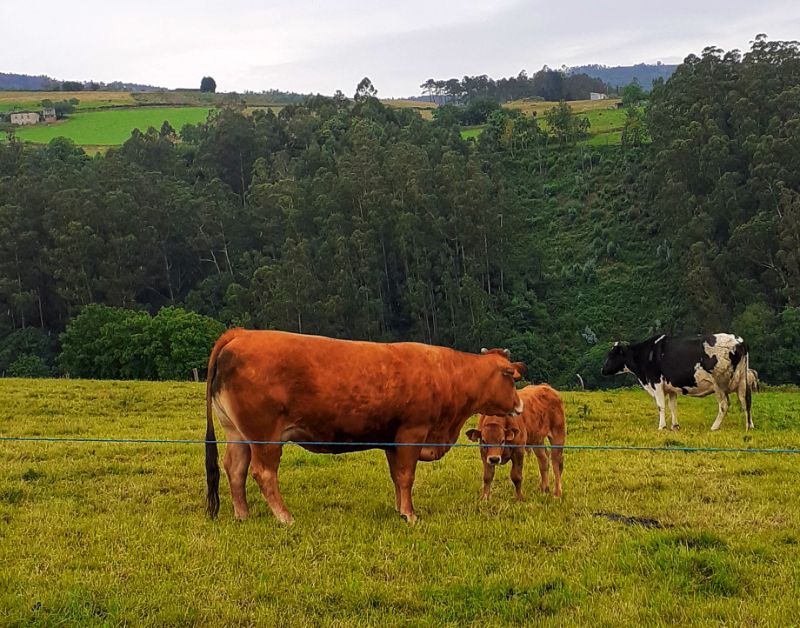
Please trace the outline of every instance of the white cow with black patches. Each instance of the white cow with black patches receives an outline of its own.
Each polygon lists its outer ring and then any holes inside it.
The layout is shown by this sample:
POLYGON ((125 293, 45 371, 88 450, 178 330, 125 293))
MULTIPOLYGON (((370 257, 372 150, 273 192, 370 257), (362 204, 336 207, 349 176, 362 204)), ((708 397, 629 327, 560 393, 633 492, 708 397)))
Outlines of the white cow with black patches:
POLYGON ((719 429, 729 407, 728 395, 733 392, 737 394, 746 416, 746 430, 753 427, 751 415, 751 392, 747 376, 749 357, 747 346, 743 339, 732 334, 720 333, 702 336, 677 337, 662 335, 634 344, 616 343, 609 353, 601 374, 608 375, 624 372, 633 373, 643 387, 655 400, 659 410, 659 429, 666 429, 665 410, 669 402, 673 430, 679 429, 677 418, 677 398, 679 394, 702 398, 714 393, 718 401, 718 414, 711 428, 715 431, 719 429))

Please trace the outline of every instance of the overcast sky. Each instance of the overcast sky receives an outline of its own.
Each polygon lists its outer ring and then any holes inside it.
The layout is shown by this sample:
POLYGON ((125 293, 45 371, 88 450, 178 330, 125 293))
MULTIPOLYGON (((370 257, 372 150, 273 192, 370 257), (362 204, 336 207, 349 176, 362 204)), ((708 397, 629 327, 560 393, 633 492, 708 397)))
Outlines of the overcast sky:
POLYGON ((213 75, 220 91, 277 89, 331 94, 338 88, 351 96, 360 78, 369 75, 382 98, 416 95, 423 80, 485 73, 494 77, 515 75, 524 68, 531 74, 545 64, 555 67, 593 63, 625 65, 641 62, 675 63, 708 45, 745 50, 756 33, 765 33, 772 39, 800 39, 800 0, 674 0, 668 3, 637 0, 598 2, 594 0, 463 0, 457 1, 413 0, 391 3, 374 0, 287 1, 223 0, 87 0, 66 4, 62 0, 0 1, 0 72, 43 74, 62 79, 139 82, 169 87, 198 87, 202 75, 213 75))

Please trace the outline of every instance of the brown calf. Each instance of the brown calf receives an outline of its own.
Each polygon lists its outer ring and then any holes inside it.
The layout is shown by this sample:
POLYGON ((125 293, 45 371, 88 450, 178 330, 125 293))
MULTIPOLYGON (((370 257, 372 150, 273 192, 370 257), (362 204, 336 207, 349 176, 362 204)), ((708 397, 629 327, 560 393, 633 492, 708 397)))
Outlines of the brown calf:
MULTIPOLYGON (((522 416, 499 416, 481 415, 477 429, 470 429, 465 433, 470 440, 481 443, 480 452, 484 466, 482 500, 488 499, 496 465, 512 461, 511 478, 516 490, 516 498, 523 501, 522 486, 524 451, 523 445, 539 445, 533 451, 538 459, 542 492, 549 492, 548 461, 547 451, 541 447, 546 436, 551 445, 563 446, 565 442, 566 425, 562 400, 556 391, 547 384, 527 386, 519 391, 519 396, 524 404, 522 416)), ((563 468, 563 450, 559 447, 550 449, 555 480, 554 496, 559 497, 561 493, 561 475, 563 468)), ((526 449, 530 455, 532 449, 526 449)))

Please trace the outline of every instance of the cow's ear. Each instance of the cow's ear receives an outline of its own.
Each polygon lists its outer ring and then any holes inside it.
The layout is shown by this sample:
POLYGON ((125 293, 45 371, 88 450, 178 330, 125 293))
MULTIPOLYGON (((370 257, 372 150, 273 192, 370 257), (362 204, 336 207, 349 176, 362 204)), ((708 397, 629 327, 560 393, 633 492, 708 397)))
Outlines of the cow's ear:
POLYGON ((520 433, 519 429, 515 427, 509 427, 511 428, 506 428, 505 433, 505 438, 506 442, 511 442, 515 441, 520 433))
POLYGON ((481 438, 481 431, 477 429, 469 429, 466 433, 467 438, 471 441, 475 442, 479 442, 481 438))
POLYGON ((511 364, 514 367, 515 371, 514 379, 517 380, 521 379, 521 377, 527 374, 527 369, 526 365, 522 362, 515 362, 511 364))

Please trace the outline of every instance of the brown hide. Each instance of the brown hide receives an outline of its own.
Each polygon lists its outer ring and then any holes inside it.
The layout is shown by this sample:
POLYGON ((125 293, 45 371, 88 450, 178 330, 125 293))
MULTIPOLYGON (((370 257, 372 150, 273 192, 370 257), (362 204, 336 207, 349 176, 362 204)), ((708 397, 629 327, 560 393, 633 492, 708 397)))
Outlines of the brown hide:
MULTIPOLYGON (((546 437, 552 445, 564 445, 566 428, 563 404, 559 394, 547 384, 527 386, 519 391, 519 395, 524 404, 521 416, 503 416, 481 415, 476 429, 466 431, 470 440, 481 442, 480 454, 484 465, 484 485, 482 498, 488 498, 494 473, 494 466, 512 461, 512 479, 517 490, 517 498, 522 500, 521 485, 522 479, 523 451, 535 454, 539 463, 542 491, 549 491, 547 451, 540 447, 524 450, 520 445, 542 445, 546 437), (514 445, 518 447, 507 447, 503 445, 514 445)), ((551 449, 551 454, 555 479, 554 495, 559 496, 561 492, 561 473, 563 466, 563 449, 551 449)))
MULTIPOLYGON (((340 453, 375 447, 356 443, 454 443, 466 419, 477 411, 503 415, 520 410, 520 400, 513 383, 525 365, 513 363, 498 349, 479 356, 417 343, 386 344, 341 340, 276 331, 230 330, 217 341, 209 363, 208 395, 229 440, 334 442, 340 445, 303 445, 307 449, 320 453, 340 453)), ((227 447, 225 460, 238 517, 248 515, 240 471, 252 460, 252 471, 275 515, 282 521, 292 521, 277 488, 277 472, 281 445, 250 445, 248 453, 238 444, 227 447)), ((450 447, 390 447, 384 447, 395 484, 398 511, 411 521, 414 517, 410 493, 416 461, 442 458, 450 447)))

